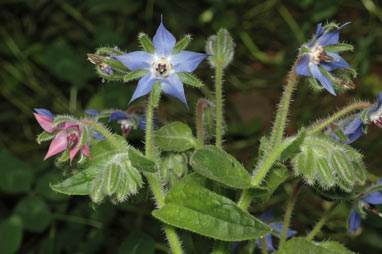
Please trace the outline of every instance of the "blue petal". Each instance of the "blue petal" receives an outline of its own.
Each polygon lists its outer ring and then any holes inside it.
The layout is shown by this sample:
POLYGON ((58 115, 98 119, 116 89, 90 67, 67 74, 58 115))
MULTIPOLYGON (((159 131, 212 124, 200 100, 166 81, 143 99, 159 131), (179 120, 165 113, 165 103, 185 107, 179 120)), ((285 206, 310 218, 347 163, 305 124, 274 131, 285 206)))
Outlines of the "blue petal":
POLYGON ((51 119, 52 121, 54 118, 54 114, 50 111, 46 109, 37 108, 33 109, 39 114, 47 117, 51 119))
POLYGON ((336 94, 329 79, 324 76, 321 72, 316 64, 310 63, 309 65, 309 69, 314 77, 319 80, 321 84, 325 89, 331 93, 331 94, 336 95, 336 94))
POLYGON ((183 51, 175 55, 173 55, 172 59, 172 63, 174 66, 174 70, 177 72, 193 72, 197 67, 200 63, 203 60, 208 56, 207 54, 197 53, 189 51, 183 51))
POLYGON ((355 210, 353 210, 350 216, 349 221, 349 231, 350 233, 355 232, 357 232, 361 222, 361 215, 355 210))
POLYGON ((339 34, 341 29, 345 26, 351 23, 349 22, 346 23, 339 27, 336 31, 329 33, 324 34, 317 40, 317 44, 325 47, 325 46, 337 44, 339 40, 339 34))
POLYGON ((348 63, 341 57, 337 54, 329 52, 326 52, 328 55, 340 61, 323 62, 320 64, 324 69, 328 71, 332 71, 341 68, 348 68, 350 67, 348 63))
POLYGON ((347 135, 353 134, 353 133, 357 132, 358 129, 361 128, 363 123, 361 118, 357 118, 353 120, 348 122, 345 126, 344 130, 344 134, 347 135))
MULTIPOLYGON (((146 117, 143 117, 140 121, 139 119, 138 126, 139 128, 145 131, 146 129, 146 117)), ((153 129, 157 129, 161 124, 161 122, 155 118, 154 117, 152 127, 153 129)))
POLYGON ((274 219, 274 215, 273 215, 272 211, 267 211, 263 213, 259 218, 260 220, 264 222, 269 221, 274 219))
POLYGON ((316 39, 320 37, 324 32, 324 30, 322 28, 322 23, 319 23, 317 26, 315 37, 316 39))
POLYGON ((375 108, 371 109, 369 113, 372 113, 376 111, 381 107, 382 101, 382 94, 380 91, 378 94, 377 102, 377 106, 375 108))
POLYGON ((96 116, 100 114, 101 113, 97 110, 89 109, 91 110, 85 110, 84 112, 88 115, 92 116, 96 116))
POLYGON ((370 204, 376 205, 381 204, 382 204, 382 196, 380 192, 379 191, 375 191, 371 193, 367 196, 361 199, 363 200, 370 204))
POLYGON ((296 73, 299 75, 308 76, 312 76, 311 71, 310 73, 308 66, 310 61, 310 57, 308 54, 304 56, 301 61, 296 68, 296 73))
POLYGON ((126 113, 119 111, 115 111, 117 112, 113 112, 110 117, 108 121, 110 123, 111 121, 123 119, 128 119, 128 115, 127 117, 126 113))
POLYGON ((154 75, 151 72, 149 73, 139 80, 138 85, 129 103, 130 103, 136 99, 149 93, 151 90, 157 79, 156 79, 154 75))
POLYGON ((161 83, 162 90, 167 94, 179 99, 180 100, 186 105, 186 106, 188 110, 188 107, 184 92, 183 84, 180 80, 178 76, 175 74, 173 74, 169 76, 169 77, 162 80, 161 83))
MULTIPOLYGON (((280 233, 282 233, 283 225, 284 224, 280 222, 276 222, 274 223, 270 223, 269 226, 274 230, 280 233)), ((289 238, 297 234, 297 232, 288 228, 287 231, 286 237, 289 238)))
MULTIPOLYGON (((273 245, 272 240, 272 236, 273 235, 269 234, 265 236, 266 247, 269 252, 275 251, 276 250, 273 245)), ((260 238, 259 237, 256 241, 258 246, 261 248, 262 248, 262 246, 260 238)))
POLYGON ((343 143, 347 145, 352 143, 356 140, 363 135, 363 133, 362 128, 358 128, 360 129, 357 129, 357 131, 351 134, 347 135, 347 140, 343 143))
POLYGON ((119 61, 129 69, 132 70, 146 69, 150 69, 154 60, 154 58, 152 54, 142 51, 137 51, 122 55, 116 55, 112 56, 119 61))
POLYGON ((153 43, 156 51, 156 54, 160 57, 165 57, 169 56, 172 52, 175 45, 176 41, 175 37, 166 29, 161 20, 161 22, 153 39, 153 43))

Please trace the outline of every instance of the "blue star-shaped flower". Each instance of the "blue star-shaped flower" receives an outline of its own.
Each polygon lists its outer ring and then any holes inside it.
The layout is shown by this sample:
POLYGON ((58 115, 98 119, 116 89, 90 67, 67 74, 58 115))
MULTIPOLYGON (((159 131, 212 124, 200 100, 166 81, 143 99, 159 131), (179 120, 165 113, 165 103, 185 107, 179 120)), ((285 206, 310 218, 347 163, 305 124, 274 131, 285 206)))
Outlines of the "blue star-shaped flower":
MULTIPOLYGON (((276 250, 274 246, 273 245, 272 237, 272 233, 271 233, 265 236, 265 238, 266 246, 268 251, 271 252, 276 250)), ((273 230, 279 232, 281 235, 283 228, 283 223, 279 222, 272 222, 274 223, 269 223, 269 225, 273 230)), ((269 212, 266 212, 259 217, 260 220, 264 222, 270 221, 274 219, 274 217, 272 213, 268 211, 269 212)), ((297 232, 288 228, 287 231, 287 236, 286 234, 287 239, 297 234, 297 232)), ((258 246, 262 247, 260 239, 256 239, 257 243, 258 246)))
MULTIPOLYGON (((357 114, 355 119, 352 120, 345 124, 343 131, 347 138, 344 142, 345 144, 349 144, 353 142, 363 135, 364 133, 364 125, 369 124, 362 121, 361 114, 357 114)), ((377 106, 371 109, 368 114, 368 121, 372 122, 379 127, 382 128, 382 110, 381 106, 382 102, 382 92, 378 93, 377 106)))
MULTIPOLYGON (((363 208, 364 208, 370 211, 374 211, 374 209, 372 205, 377 205, 382 204, 382 197, 381 193, 377 190, 372 192, 366 196, 362 197, 358 202, 358 207, 363 208)), ((358 230, 361 223, 362 216, 361 215, 356 209, 353 209, 349 218, 349 232, 352 233, 356 233, 358 230)), ((378 185, 378 186, 382 186, 382 176, 378 185)))
POLYGON ((312 76, 320 81, 321 85, 332 94, 336 95, 331 82, 329 78, 328 78, 321 72, 320 67, 324 69, 329 72, 341 68, 348 68, 350 67, 346 61, 336 53, 328 52, 324 51, 326 46, 338 44, 339 38, 339 30, 351 22, 348 22, 339 27, 336 31, 328 33, 324 31, 322 27, 322 23, 318 24, 317 27, 315 36, 312 42, 305 47, 310 51, 304 53, 301 61, 296 68, 296 73, 299 75, 308 76, 312 76))
POLYGON ((130 101, 131 102, 140 97, 149 93, 156 81, 160 81, 162 90, 166 93, 181 100, 188 108, 184 92, 183 84, 177 74, 177 73, 188 72, 193 72, 200 63, 203 60, 208 56, 205 54, 186 51, 182 51, 177 54, 172 54, 176 41, 175 37, 166 29, 161 20, 161 23, 153 39, 153 42, 155 50, 154 54, 142 51, 132 52, 123 55, 113 56, 132 71, 143 69, 150 72, 139 80, 138 85, 130 101))

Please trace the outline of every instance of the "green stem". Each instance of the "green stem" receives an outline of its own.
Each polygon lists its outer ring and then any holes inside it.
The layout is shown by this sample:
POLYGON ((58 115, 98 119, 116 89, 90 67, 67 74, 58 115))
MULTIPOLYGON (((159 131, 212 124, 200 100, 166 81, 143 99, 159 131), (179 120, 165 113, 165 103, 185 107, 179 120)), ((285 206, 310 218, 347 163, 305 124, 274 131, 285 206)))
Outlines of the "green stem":
POLYGON ((222 72, 223 68, 221 63, 216 64, 215 77, 215 82, 216 102, 216 146, 219 148, 223 147, 222 146, 222 126, 223 117, 222 104, 223 104, 222 97, 222 72))
POLYGON ((266 242, 265 237, 262 237, 260 238, 262 250, 262 254, 268 254, 268 252, 266 242))
POLYGON ((294 188, 294 189, 290 198, 284 218, 283 227, 280 239, 279 249, 281 249, 285 243, 286 242, 286 238, 287 232, 289 226, 292 213, 297 195, 302 185, 302 180, 298 181, 294 188))
POLYGON ((197 124, 196 122, 197 130, 197 138, 200 144, 203 146, 204 142, 203 117, 203 111, 204 107, 208 104, 207 100, 203 99, 200 99, 197 104, 197 124))
POLYGON ((372 105, 368 103, 364 102, 357 102, 359 103, 354 103, 342 109, 330 117, 319 122, 315 124, 308 128, 306 135, 311 135, 323 129, 329 125, 333 122, 356 110, 361 110, 367 108, 372 107, 372 105))
POLYGON ((107 140, 113 144, 113 145, 121 150, 125 149, 125 147, 115 139, 111 133, 100 123, 91 119, 86 119, 82 122, 85 124, 91 127, 92 127, 102 134, 107 140))
MULTIPOLYGON (((300 57, 294 65, 288 75, 288 81, 283 93, 278 109, 275 122, 272 129, 270 141, 268 147, 268 151, 272 151, 274 148, 280 144, 284 133, 288 113, 292 95, 294 88, 297 84, 298 79, 298 75, 296 73, 296 66, 300 63, 301 59, 300 57)), ((267 154, 263 155, 266 156, 267 154)))
MULTIPOLYGON (((147 107, 146 116, 146 137, 145 149, 146 157, 153 160, 155 156, 153 147, 154 147, 152 135, 153 117, 153 106, 151 102, 151 98, 149 98, 147 107)), ((165 204, 165 198, 161 184, 158 178, 155 174, 147 173, 146 177, 151 188, 155 199, 159 208, 163 207, 165 204)), ((175 228, 169 225, 164 225, 164 230, 166 234, 171 250, 173 254, 181 254, 183 253, 180 241, 178 236, 175 230, 175 228)))
POLYGON ((306 238, 309 241, 313 239, 315 235, 319 232, 322 227, 326 222, 327 220, 331 215, 335 209, 339 204, 340 202, 338 201, 331 205, 331 206, 325 213, 323 216, 315 226, 311 232, 310 232, 306 238))
POLYGON ((76 216, 61 214, 53 214, 53 218, 57 220, 60 220, 75 223, 87 225, 94 227, 98 229, 102 229, 103 225, 102 222, 97 221, 89 219, 76 216))

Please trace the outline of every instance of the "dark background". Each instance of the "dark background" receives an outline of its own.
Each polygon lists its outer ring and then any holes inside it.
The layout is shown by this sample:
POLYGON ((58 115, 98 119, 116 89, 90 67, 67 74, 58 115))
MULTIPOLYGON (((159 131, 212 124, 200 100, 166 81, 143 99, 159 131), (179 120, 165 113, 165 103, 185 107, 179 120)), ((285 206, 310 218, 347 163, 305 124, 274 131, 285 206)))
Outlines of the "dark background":
MULTIPOLYGON (((359 71, 355 89, 335 97, 326 92, 314 93, 303 78, 295 94, 287 134, 294 134, 301 126, 306 126, 355 100, 375 100, 378 92, 382 90, 382 0, 338 1, 329 0, 255 1, 246 0, 144 1, 125 0, 109 1, 93 0, 71 1, 48 1, 44 0, 8 1, 2 0, 0 6, 0 222, 15 214, 23 221, 22 240, 18 253, 133 253, 132 248, 138 244, 138 253, 164 253, 166 246, 160 224, 151 217, 150 212, 154 206, 147 190, 143 189, 140 194, 118 207, 106 202, 93 211, 89 197, 69 197, 53 193, 48 185, 55 182, 62 177, 62 171, 54 166, 54 159, 43 160, 49 143, 38 145, 34 140, 41 130, 33 116, 33 108, 46 108, 57 114, 69 113, 81 116, 84 109, 126 108, 137 83, 102 82, 95 73, 94 67, 85 56, 100 46, 117 46, 126 51, 139 50, 137 36, 140 31, 154 36, 163 13, 165 26, 178 39, 189 33, 194 37, 189 50, 204 52, 204 41, 221 27, 227 28, 236 42, 235 57, 224 76, 226 133, 224 147, 250 169, 256 157, 259 137, 269 132, 286 75, 297 56, 299 46, 312 37, 317 23, 335 20, 340 23, 353 22, 341 31, 341 40, 354 44, 355 52, 344 54, 344 58, 359 71)), ((346 232, 346 220, 352 204, 343 202, 316 239, 338 240, 354 251, 362 253, 382 253, 382 219, 371 213, 362 223, 361 234, 355 237, 346 232)), ((213 71, 205 60, 194 73, 207 84, 202 90, 186 87, 186 96, 190 106, 190 112, 176 99, 164 95, 157 117, 164 122, 176 120, 185 122, 194 127, 195 103, 201 97, 213 98, 213 71)), ((303 235, 309 231, 330 203, 321 199, 305 187, 299 197, 291 225, 303 235)), ((354 143, 354 147, 362 151, 369 171, 378 176, 382 175, 381 163, 382 131, 372 126, 368 134, 354 143)), ((267 205, 253 206, 253 213, 257 215, 271 207, 280 217, 292 187, 293 179, 279 189, 267 205)), ((190 233, 182 232, 184 244, 189 253, 210 253, 211 244, 206 239, 199 237, 192 242, 190 233)), ((0 226, 0 245, 4 243, 5 235, 17 242, 21 234, 6 229, 3 222, 0 226)), ((137 131, 128 140, 136 146, 142 146, 143 132, 137 131)), ((137 104, 145 103, 141 99, 137 104)))

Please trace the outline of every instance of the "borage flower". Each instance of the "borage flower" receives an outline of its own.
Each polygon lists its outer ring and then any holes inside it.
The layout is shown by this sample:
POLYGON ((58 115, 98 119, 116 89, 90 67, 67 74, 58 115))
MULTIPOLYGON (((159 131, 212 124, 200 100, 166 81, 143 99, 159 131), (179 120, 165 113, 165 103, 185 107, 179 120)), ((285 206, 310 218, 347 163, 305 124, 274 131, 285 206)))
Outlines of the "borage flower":
MULTIPOLYGON (((351 214, 350 215, 348 223, 349 231, 351 233, 356 233, 358 230, 360 226, 362 217, 361 213, 362 213, 364 209, 368 211, 370 211, 377 214, 377 215, 381 216, 381 214, 375 209, 375 205, 379 205, 382 204, 382 196, 378 189, 376 190, 363 197, 356 201, 357 208, 352 210, 351 214)), ((378 186, 382 186, 382 176, 378 185, 378 186)))
MULTIPOLYGON (((378 93, 377 103, 376 107, 373 108, 368 111, 366 119, 363 119, 361 113, 359 113, 349 118, 352 118, 344 126, 342 130, 345 136, 344 144, 349 144, 353 142, 363 135, 365 134, 365 130, 368 124, 372 122, 381 129, 382 127, 382 106, 381 108, 382 100, 382 93, 378 93)), ((339 141, 338 137, 333 139, 339 141)))
POLYGON ((153 43, 155 50, 154 54, 142 51, 133 52, 122 55, 117 55, 113 56, 132 71, 137 70, 147 70, 149 71, 144 77, 139 80, 138 85, 130 101, 131 102, 140 97, 149 93, 156 81, 159 81, 162 89, 165 93, 180 100, 188 107, 184 92, 183 84, 177 74, 177 73, 188 72, 193 72, 200 63, 203 60, 208 56, 205 54, 186 51, 182 51, 176 54, 173 54, 173 50, 176 43, 175 37, 166 29, 161 20, 161 23, 153 39, 153 43))
POLYGON ((82 135, 82 126, 76 123, 70 122, 61 123, 55 126, 52 126, 54 120, 54 116, 49 110, 43 109, 35 109, 36 113, 33 114, 40 125, 46 132, 50 133, 57 132, 50 145, 47 153, 44 160, 68 149, 70 156, 70 165, 74 157, 80 151, 86 156, 90 158, 89 150, 87 142, 83 146, 79 146, 79 140, 82 135))
MULTIPOLYGON (((267 249, 270 253, 271 252, 276 250, 274 246, 273 247, 272 233, 269 234, 265 236, 264 236, 266 244, 267 249)), ((283 223, 279 222, 273 222, 268 224, 272 229, 280 234, 282 233, 283 227, 283 223)), ((261 221, 266 222, 274 220, 274 217, 272 213, 268 211, 261 215, 259 218, 261 221)), ((297 232, 288 228, 287 230, 286 237, 287 239, 297 234, 297 232)), ((260 239, 256 239, 257 243, 260 248, 262 248, 261 241, 260 239)), ((274 236, 279 237, 277 234, 274 236)))
POLYGON ((340 68, 351 68, 346 61, 336 53, 330 52, 325 47, 338 44, 339 40, 339 35, 340 29, 349 24, 351 22, 348 22, 339 27, 333 32, 328 32, 322 28, 322 23, 317 25, 316 33, 314 37, 312 42, 307 45, 303 45, 303 56, 301 61, 296 68, 296 73, 299 75, 308 76, 312 76, 319 81, 322 86, 332 94, 336 96, 336 94, 333 88, 332 82, 330 79, 334 80, 335 78, 330 76, 329 72, 333 71, 340 68))

